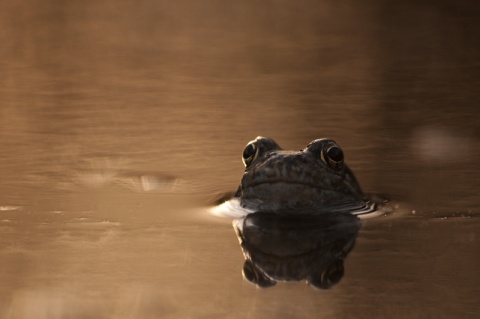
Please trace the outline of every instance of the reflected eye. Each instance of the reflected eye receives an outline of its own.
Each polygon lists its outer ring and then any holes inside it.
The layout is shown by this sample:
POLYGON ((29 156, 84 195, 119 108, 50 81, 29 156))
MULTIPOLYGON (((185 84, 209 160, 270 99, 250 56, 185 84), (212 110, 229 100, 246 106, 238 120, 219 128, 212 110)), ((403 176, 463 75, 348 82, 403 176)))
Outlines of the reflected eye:
POLYGON ((329 144, 331 145, 327 145, 322 149, 321 156, 322 160, 331 168, 335 170, 341 170, 343 167, 344 156, 341 148, 335 144, 329 144))
POLYGON ((243 162, 246 167, 250 165, 251 163, 255 158, 257 154, 257 148, 255 144, 253 143, 249 143, 245 148, 243 152, 242 158, 243 162))

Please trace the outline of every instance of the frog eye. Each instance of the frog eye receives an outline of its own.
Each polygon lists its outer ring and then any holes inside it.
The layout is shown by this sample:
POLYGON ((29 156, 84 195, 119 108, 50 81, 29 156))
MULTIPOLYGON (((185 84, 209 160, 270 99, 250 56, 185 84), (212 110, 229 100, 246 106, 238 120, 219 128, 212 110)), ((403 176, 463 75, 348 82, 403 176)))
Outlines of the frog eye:
POLYGON ((258 149, 255 143, 256 142, 250 142, 245 148, 243 152, 242 158, 243 164, 244 162, 245 167, 248 167, 255 158, 256 158, 258 149))
POLYGON ((335 170, 341 170, 343 167, 344 157, 342 149, 339 146, 335 144, 328 144, 322 149, 321 154, 321 159, 331 168, 335 170))

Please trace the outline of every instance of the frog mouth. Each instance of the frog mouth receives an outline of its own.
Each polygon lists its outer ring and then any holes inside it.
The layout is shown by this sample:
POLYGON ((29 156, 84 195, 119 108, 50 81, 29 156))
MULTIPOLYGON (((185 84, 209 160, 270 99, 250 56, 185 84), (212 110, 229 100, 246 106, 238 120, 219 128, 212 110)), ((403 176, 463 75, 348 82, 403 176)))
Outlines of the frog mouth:
POLYGON ((242 206, 256 210, 299 210, 333 212, 349 212, 354 213, 358 211, 362 214, 375 210, 375 205, 365 197, 360 196, 353 192, 349 192, 348 188, 344 190, 333 189, 322 185, 315 184, 302 181, 287 181, 278 179, 272 179, 268 180, 264 180, 253 183, 242 189, 242 193, 241 198, 242 206))
POLYGON ((242 186, 244 190, 256 188, 260 186, 273 185, 278 186, 282 189, 288 189, 289 187, 293 188, 297 188, 301 186, 305 187, 305 190, 309 189, 314 190, 318 192, 325 191, 329 191, 339 193, 345 193, 329 187, 325 187, 324 185, 304 181, 300 180, 287 180, 280 178, 276 179, 273 179, 257 181, 250 183, 244 187, 242 186))

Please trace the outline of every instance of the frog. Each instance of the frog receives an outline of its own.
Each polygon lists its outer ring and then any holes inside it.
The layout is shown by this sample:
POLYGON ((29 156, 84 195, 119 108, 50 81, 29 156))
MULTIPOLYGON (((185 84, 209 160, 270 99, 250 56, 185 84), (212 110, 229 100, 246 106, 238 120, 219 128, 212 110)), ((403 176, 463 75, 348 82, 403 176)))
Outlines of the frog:
POLYGON ((362 190, 353 172, 346 163, 343 150, 335 141, 329 138, 315 139, 300 151, 290 151, 282 149, 273 139, 267 137, 259 136, 247 143, 242 154, 242 159, 245 169, 239 186, 233 197, 241 208, 251 213, 262 211, 284 214, 313 214, 336 212, 350 212, 358 215, 373 212, 376 208, 376 202, 372 201, 362 190))

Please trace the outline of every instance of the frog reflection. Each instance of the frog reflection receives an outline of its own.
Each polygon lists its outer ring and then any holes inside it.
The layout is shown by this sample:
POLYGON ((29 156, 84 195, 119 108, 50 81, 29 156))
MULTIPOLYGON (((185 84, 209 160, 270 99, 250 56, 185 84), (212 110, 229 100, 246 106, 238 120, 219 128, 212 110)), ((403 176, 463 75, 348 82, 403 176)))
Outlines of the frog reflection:
POLYGON ((243 269, 243 274, 246 279, 260 287, 266 288, 274 285, 279 281, 305 281, 310 285, 317 288, 325 289, 329 288, 340 281, 344 274, 344 260, 353 247, 360 227, 360 221, 356 216, 346 213, 334 213, 315 215, 292 216, 265 212, 256 212, 234 221, 234 227, 241 245, 245 258, 243 269))

